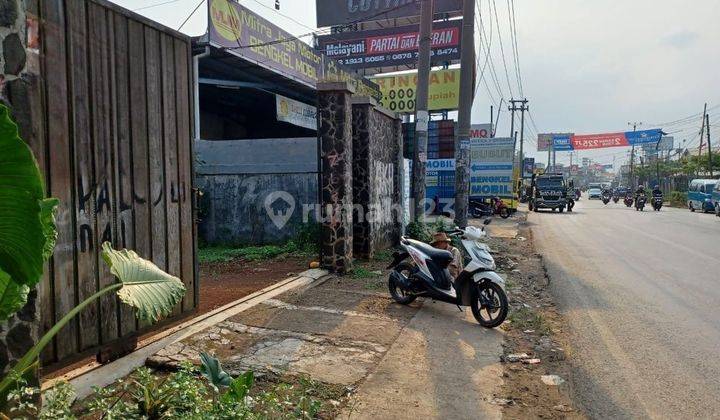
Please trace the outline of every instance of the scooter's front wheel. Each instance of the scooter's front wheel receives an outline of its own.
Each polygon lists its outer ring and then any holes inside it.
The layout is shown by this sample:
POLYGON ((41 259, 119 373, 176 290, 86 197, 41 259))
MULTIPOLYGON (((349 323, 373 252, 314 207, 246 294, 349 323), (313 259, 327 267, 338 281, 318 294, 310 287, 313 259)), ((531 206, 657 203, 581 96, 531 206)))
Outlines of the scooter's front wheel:
POLYGON ((508 313, 508 300, 504 291, 498 284, 488 281, 484 281, 474 287, 474 294, 471 300, 471 308, 474 316, 480 325, 487 328, 495 328, 503 323, 508 313))
MULTIPOLYGON (((394 275, 389 275, 388 286, 391 297, 398 303, 405 305, 412 303, 417 297, 416 295, 411 293, 408 289, 405 288, 395 280, 394 275)), ((396 273, 405 278, 406 284, 409 283, 414 268, 409 262, 402 262, 394 268, 395 273, 396 273)))

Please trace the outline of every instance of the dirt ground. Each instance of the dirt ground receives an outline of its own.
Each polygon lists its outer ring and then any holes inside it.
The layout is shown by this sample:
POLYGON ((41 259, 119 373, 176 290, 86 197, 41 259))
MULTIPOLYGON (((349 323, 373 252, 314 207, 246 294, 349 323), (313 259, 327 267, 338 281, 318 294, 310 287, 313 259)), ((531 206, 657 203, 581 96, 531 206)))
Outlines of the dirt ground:
POLYGON ((307 269, 310 257, 288 256, 282 256, 266 261, 248 261, 240 259, 225 263, 201 263, 200 268, 200 283, 198 315, 208 312, 269 286, 279 281, 297 274, 307 269))
POLYGON ((511 307, 508 319, 502 326, 505 336, 503 363, 504 369, 502 390, 495 398, 494 403, 503 406, 503 415, 509 418, 567 418, 574 419, 585 418, 572 403, 570 390, 567 382, 569 367, 565 362, 568 346, 563 333, 563 323, 547 289, 549 280, 542 265, 542 257, 535 252, 532 241, 532 232, 525 222, 525 214, 519 214, 520 222, 517 238, 489 238, 489 244, 495 255, 498 269, 507 273, 509 302, 511 307), (556 375, 564 381, 558 385, 548 385, 541 380, 544 375, 556 375))

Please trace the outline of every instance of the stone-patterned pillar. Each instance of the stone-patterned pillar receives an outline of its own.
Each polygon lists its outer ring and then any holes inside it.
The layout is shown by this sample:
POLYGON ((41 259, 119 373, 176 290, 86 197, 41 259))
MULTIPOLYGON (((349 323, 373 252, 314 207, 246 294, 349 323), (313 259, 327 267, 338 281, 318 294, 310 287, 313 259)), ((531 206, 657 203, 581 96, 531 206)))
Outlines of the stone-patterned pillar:
POLYGON ((399 239, 399 233, 396 215, 402 216, 402 208, 400 202, 398 170, 401 164, 398 160, 400 154, 397 132, 399 121, 397 115, 381 107, 372 97, 354 97, 353 102, 353 189, 355 210, 354 215, 354 252, 357 257, 370 259, 374 257, 375 252, 396 245, 399 239))
POLYGON ((322 265, 331 271, 343 274, 352 268, 353 250, 352 205, 353 194, 352 185, 352 165, 353 157, 352 134, 352 109, 351 98, 355 91, 354 87, 346 82, 324 82, 318 84, 318 103, 319 125, 318 135, 321 143, 321 187, 322 205, 321 238, 322 265))
POLYGON ((404 201, 403 196, 404 180, 402 175, 404 168, 402 121, 399 117, 394 120, 394 153, 396 157, 395 165, 394 180, 395 191, 394 200, 395 207, 393 215, 395 224, 394 239, 395 245, 399 244, 400 236, 404 233, 403 218, 404 201))
MULTIPOLYGON (((42 170, 41 123, 42 119, 37 116, 40 102, 39 77, 39 66, 38 23, 36 10, 38 5, 37 1, 27 0, 0 0, 0 102, 9 107, 14 120, 18 125, 21 137, 30 144, 38 159, 42 170)), ((5 373, 11 365, 25 354, 39 338, 40 320, 40 312, 37 289, 33 288, 30 292, 26 306, 8 320, 0 323, 0 373, 5 373)), ((45 276, 41 283, 48 281, 45 276)))
POLYGON ((370 137, 373 106, 371 99, 366 97, 353 98, 352 114, 353 144, 353 159, 352 163, 353 175, 353 202, 356 206, 353 212, 353 250, 355 257, 367 259, 373 258, 373 248, 371 244, 371 226, 366 216, 371 199, 370 193, 371 187, 370 137))

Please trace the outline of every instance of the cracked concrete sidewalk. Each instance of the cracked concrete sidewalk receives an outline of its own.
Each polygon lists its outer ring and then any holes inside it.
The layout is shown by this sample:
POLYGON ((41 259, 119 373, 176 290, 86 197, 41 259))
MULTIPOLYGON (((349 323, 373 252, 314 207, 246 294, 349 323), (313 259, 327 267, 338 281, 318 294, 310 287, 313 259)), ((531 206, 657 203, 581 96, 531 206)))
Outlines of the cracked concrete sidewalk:
POLYGON ((352 394, 339 418, 500 418, 499 407, 490 404, 502 382, 502 370, 499 361, 502 350, 502 332, 495 330, 486 330, 478 325, 468 310, 460 312, 456 306, 428 301, 403 307, 392 302, 386 290, 386 272, 372 279, 331 278, 280 294, 202 331, 164 348, 148 359, 146 364, 156 367, 172 367, 187 359, 198 364, 200 351, 215 353, 231 376, 251 369, 257 374, 304 375, 329 384, 346 386, 352 394))

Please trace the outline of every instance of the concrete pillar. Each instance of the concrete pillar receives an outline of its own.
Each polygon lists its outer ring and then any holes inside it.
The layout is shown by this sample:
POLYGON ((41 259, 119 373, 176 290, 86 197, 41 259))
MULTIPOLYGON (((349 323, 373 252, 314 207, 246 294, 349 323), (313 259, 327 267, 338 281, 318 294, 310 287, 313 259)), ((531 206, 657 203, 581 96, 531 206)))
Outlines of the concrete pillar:
MULTIPOLYGON (((39 61, 37 6, 37 1, 7 0, 0 0, 0 102, 9 108, 12 116, 19 128, 21 137, 31 146, 43 170, 42 160, 43 156, 41 145, 42 125, 38 114, 41 101, 38 81, 39 61)), ((26 306, 8 320, 0 323, 0 373, 5 373, 11 365, 24 355, 39 338, 40 322, 40 312, 37 288, 32 288, 26 306)), ((41 283, 47 282, 47 277, 43 277, 41 283)))
POLYGON ((354 87, 346 82, 325 82, 318 85, 318 104, 319 126, 318 133, 321 151, 321 216, 321 239, 322 265, 331 271, 343 274, 352 268, 353 249, 352 204, 353 195, 352 184, 352 168, 353 154, 352 131, 352 109, 351 98, 355 91, 354 87))

